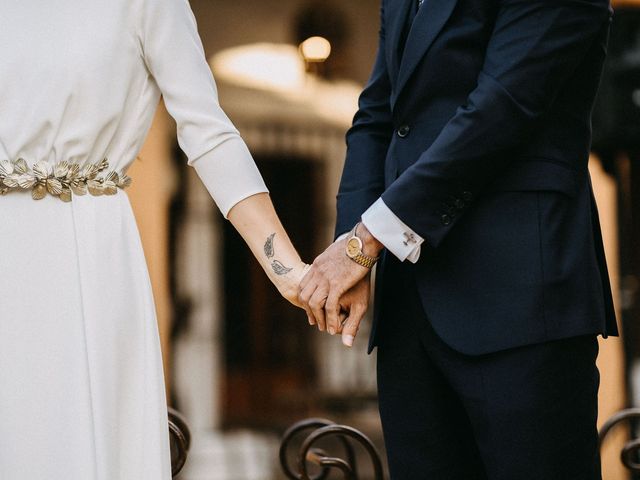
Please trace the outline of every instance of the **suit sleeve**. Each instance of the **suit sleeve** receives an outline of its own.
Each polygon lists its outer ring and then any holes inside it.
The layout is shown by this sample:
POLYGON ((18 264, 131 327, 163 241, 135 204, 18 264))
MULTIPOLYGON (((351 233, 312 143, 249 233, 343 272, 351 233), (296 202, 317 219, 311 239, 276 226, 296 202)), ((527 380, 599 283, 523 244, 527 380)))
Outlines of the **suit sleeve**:
POLYGON ((391 89, 385 55, 384 0, 381 7, 381 23, 378 49, 375 63, 369 80, 359 99, 359 108, 354 118, 353 124, 347 134, 347 154, 337 200, 337 216, 336 235, 349 231, 360 219, 362 214, 378 199, 384 190, 384 170, 385 160, 393 129, 390 102, 391 89))
POLYGON ((441 215, 440 205, 452 195, 469 202, 508 165, 505 152, 518 146, 552 105, 560 89, 607 27, 611 14, 608 0, 500 0, 496 21, 476 87, 446 125, 430 148, 385 191, 382 198, 392 211, 431 245, 437 248, 465 211, 453 218, 441 215))

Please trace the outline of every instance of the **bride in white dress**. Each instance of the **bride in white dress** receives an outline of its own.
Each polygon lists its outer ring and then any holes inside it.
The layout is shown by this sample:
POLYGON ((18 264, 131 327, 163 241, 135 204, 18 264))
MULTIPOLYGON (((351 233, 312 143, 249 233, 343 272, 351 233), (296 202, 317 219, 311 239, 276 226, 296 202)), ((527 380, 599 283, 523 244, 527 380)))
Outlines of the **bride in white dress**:
POLYGON ((177 123, 179 143, 221 210, 244 237, 264 269, 283 295, 294 302, 304 266, 273 211, 267 190, 243 141, 218 104, 216 90, 187 0, 0 0, 0 347, 0 480, 170 480, 170 469, 165 392, 155 312, 144 256, 125 188, 130 180, 123 174, 138 155, 161 95, 177 123))

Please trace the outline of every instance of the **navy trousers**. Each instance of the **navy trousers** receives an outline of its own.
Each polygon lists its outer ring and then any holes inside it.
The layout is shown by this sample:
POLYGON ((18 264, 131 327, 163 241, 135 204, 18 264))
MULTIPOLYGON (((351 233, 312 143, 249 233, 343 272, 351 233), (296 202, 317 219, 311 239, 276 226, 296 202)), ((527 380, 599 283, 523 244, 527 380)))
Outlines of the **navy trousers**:
POLYGON ((416 289, 412 265, 391 261, 385 271, 385 284, 392 287, 383 292, 380 342, 378 349, 378 375, 379 405, 392 480, 602 480, 596 428, 599 373, 595 364, 599 346, 595 336, 584 336, 523 347, 480 356, 465 356, 449 348, 430 327, 416 289))

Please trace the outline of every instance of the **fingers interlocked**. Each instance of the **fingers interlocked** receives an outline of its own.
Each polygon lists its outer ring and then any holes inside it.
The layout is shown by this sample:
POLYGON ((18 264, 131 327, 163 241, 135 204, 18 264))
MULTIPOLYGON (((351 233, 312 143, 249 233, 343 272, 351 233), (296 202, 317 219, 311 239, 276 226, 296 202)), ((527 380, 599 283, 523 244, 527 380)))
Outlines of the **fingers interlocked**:
POLYGON ((317 325, 320 331, 325 331, 327 328, 324 309, 329 293, 329 285, 325 282, 318 282, 316 279, 317 275, 313 272, 306 276, 300 286, 300 291, 299 298, 307 314, 310 325, 317 325))
POLYGON ((313 264, 302 280, 299 287, 299 301, 306 312, 310 325, 316 325, 320 331, 327 331, 332 335, 343 333, 343 342, 350 347, 357 332, 360 322, 366 311, 369 298, 369 270, 348 258, 345 253, 345 241, 339 241, 333 244, 324 252, 316 258, 313 264))

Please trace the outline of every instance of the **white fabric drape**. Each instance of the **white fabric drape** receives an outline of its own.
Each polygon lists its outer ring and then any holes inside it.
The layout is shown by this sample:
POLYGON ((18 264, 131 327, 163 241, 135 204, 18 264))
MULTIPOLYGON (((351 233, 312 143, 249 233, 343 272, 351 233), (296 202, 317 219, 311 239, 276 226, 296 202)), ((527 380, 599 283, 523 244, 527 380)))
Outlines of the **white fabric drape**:
MULTIPOLYGON (((11 192, 0 200, 0 480, 170 480, 166 401, 157 326, 148 274, 136 224, 125 192, 111 197, 75 197, 71 204, 52 197, 34 202, 28 192, 11 192)), ((244 142, 219 106, 215 87, 187 0, 64 0, 46 3, 39 0, 0 0, 0 160, 24 158, 31 167, 37 161, 97 162, 107 157, 113 169, 126 170, 139 153, 162 92, 168 109, 177 121, 179 142, 225 215, 235 202, 266 189, 244 142)))

